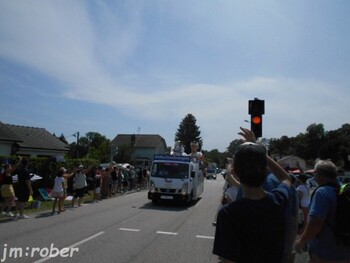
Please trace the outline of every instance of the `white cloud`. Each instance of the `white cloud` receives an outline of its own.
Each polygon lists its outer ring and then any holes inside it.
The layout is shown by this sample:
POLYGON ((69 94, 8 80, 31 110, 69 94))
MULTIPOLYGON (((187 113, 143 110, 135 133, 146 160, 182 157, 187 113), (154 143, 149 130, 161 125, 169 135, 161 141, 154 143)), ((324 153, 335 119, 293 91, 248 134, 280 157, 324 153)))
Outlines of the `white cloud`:
MULTIPOLYGON (((197 119, 207 143, 204 148, 217 148, 221 150, 237 137, 238 126, 249 125, 243 121, 248 118, 248 100, 258 97, 265 100, 264 137, 279 137, 286 134, 293 136, 300 132, 313 122, 325 124, 326 128, 335 129, 347 121, 348 103, 348 96, 343 87, 307 76, 302 78, 292 74, 280 75, 276 73, 264 74, 264 68, 257 68, 241 77, 222 80, 214 75, 220 73, 220 67, 213 74, 211 81, 201 81, 198 76, 192 78, 189 71, 186 76, 180 71, 181 66, 172 61, 163 61, 164 65, 173 64, 173 69, 163 70, 160 64, 154 65, 149 61, 143 65, 142 59, 136 56, 145 52, 142 47, 149 31, 154 28, 144 28, 144 17, 151 8, 146 4, 135 4, 126 1, 120 10, 118 4, 112 9, 101 1, 89 7, 80 1, 2 1, 0 11, 0 57, 25 66, 45 76, 56 80, 60 89, 58 93, 72 100, 80 100, 114 107, 125 116, 153 121, 179 121, 188 113, 194 114, 197 119)), ((236 47, 237 58, 240 52, 247 53, 252 50, 260 58, 263 49, 269 46, 271 42, 270 37, 275 35, 276 31, 281 32, 280 39, 285 45, 280 45, 278 53, 270 47, 269 53, 277 56, 289 50, 296 52, 295 46, 286 45, 288 41, 293 40, 299 25, 281 15, 281 5, 275 8, 268 6, 264 10, 272 14, 273 18, 260 13, 260 19, 250 20, 251 16, 258 13, 254 6, 242 7, 225 2, 227 6, 209 5, 200 0, 196 5, 188 4, 180 7, 175 0, 173 9, 158 2, 156 11, 164 19, 170 16, 173 20, 171 25, 189 25, 181 33, 188 32, 185 36, 200 47, 206 47, 211 54, 215 53, 208 47, 223 47, 221 57, 236 47), (283 20, 288 26, 293 23, 293 34, 278 25, 274 19, 283 20), (227 10, 221 16, 221 20, 217 19, 221 9, 227 10), (274 27, 264 31, 265 27, 273 23, 274 27), (231 43, 239 43, 234 47, 226 49, 231 43), (259 37, 260 46, 255 42, 257 33, 259 37), (246 43, 250 43, 248 49, 242 48, 246 43), (230 10, 236 12, 237 16, 232 16, 230 10), (200 3, 201 8, 196 7, 200 3)), ((165 43, 172 43, 176 48, 171 50, 182 56, 190 56, 191 52, 190 47, 185 45, 186 50, 179 49, 175 38, 169 40, 165 43)), ((163 26, 162 33, 173 27, 163 26)), ((263 67, 269 61, 258 61, 263 67)), ((252 64, 257 56, 251 56, 252 64)), ((274 57, 270 60, 283 61, 274 57)), ((160 48, 155 41, 155 49, 160 48)), ((243 68, 246 61, 241 61, 243 68)), ((235 68, 240 69, 239 62, 235 68)), ((209 76, 202 76, 205 80, 209 76)))

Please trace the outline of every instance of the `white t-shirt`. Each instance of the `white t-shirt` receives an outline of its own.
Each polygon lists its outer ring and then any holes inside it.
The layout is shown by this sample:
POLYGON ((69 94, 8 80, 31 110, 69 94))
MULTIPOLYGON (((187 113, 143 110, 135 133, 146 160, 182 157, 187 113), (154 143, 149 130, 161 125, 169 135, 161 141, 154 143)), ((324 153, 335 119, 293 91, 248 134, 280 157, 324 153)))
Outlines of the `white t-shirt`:
POLYGON ((75 189, 79 189, 83 188, 87 186, 86 177, 84 173, 80 172, 75 174, 75 180, 74 187, 75 189))
POLYGON ((235 201, 237 196, 238 190, 235 186, 230 186, 232 187, 228 187, 225 192, 225 195, 231 199, 231 201, 235 201))
POLYGON ((62 185, 64 182, 64 178, 62 177, 57 176, 55 179, 53 190, 53 192, 63 192, 63 185, 62 185))
POLYGON ((301 207, 308 208, 310 203, 310 194, 309 189, 306 185, 302 184, 301 184, 297 187, 297 191, 301 192, 302 193, 302 197, 300 201, 300 203, 301 207))

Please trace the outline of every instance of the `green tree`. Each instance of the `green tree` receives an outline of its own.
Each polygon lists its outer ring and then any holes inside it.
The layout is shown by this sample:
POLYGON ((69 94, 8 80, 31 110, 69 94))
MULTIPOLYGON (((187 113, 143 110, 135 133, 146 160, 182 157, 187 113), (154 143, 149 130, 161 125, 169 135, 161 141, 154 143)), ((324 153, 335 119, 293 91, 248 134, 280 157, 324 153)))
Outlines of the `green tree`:
POLYGON ((88 132, 86 135, 87 140, 88 138, 89 147, 93 148, 97 148, 101 146, 101 145, 107 141, 109 141, 106 137, 96 132, 88 132))
POLYGON ((193 141, 197 141, 199 144, 199 150, 201 150, 203 143, 200 133, 201 133, 199 129, 200 127, 196 125, 196 120, 195 116, 191 114, 187 114, 182 120, 177 131, 175 135, 175 141, 181 141, 185 147, 185 151, 186 153, 190 153, 191 152, 190 143, 193 141))
MULTIPOLYGON (((343 124, 342 127, 336 130, 325 131, 323 124, 314 124, 309 125, 304 133, 299 133, 297 136, 293 137, 282 136, 281 138, 262 139, 262 141, 268 145, 270 155, 274 155, 278 158, 289 155, 295 155, 305 160, 309 166, 313 166, 316 158, 326 159, 330 159, 338 165, 348 169, 350 168, 350 161, 348 160, 350 153, 350 124, 343 124)), ((230 144, 227 150, 230 155, 233 154, 238 145, 243 141, 239 140, 233 140, 230 144)))
POLYGON ((320 156, 320 151, 321 147, 324 143, 325 139, 325 132, 323 124, 312 124, 307 127, 307 129, 306 138, 308 147, 305 150, 305 159, 315 159, 320 156))
POLYGON ((63 132, 60 136, 60 137, 57 138, 63 142, 68 145, 68 143, 64 135, 63 136, 63 132))
POLYGON ((350 168, 350 162, 349 158, 350 152, 350 124, 343 124, 341 128, 339 130, 341 138, 342 136, 343 143, 340 147, 339 151, 339 155, 343 161, 344 167, 346 168, 350 168))
POLYGON ((79 154, 80 158, 89 158, 88 154, 89 152, 89 138, 85 136, 81 136, 79 139, 79 154))
POLYGON ((350 137, 347 130, 346 126, 343 125, 343 127, 337 130, 327 132, 325 137, 325 141, 323 145, 321 146, 320 151, 320 158, 323 159, 330 159, 335 162, 340 162, 343 166, 347 167, 348 165, 348 154, 350 153, 349 149, 350 143, 350 137))
POLYGON ((243 143, 243 140, 241 139, 236 139, 232 141, 231 141, 230 145, 227 148, 227 152, 228 156, 227 157, 229 156, 232 157, 236 150, 239 145, 243 143))
POLYGON ((78 155, 78 146, 76 142, 71 142, 73 143, 69 144, 69 150, 67 154, 67 157, 70 159, 75 159, 79 157, 81 155, 78 155))
POLYGON ((219 167, 221 168, 225 167, 225 159, 227 154, 225 153, 221 153, 216 149, 209 151, 203 151, 204 156, 207 163, 216 163, 218 168, 219 167))
POLYGON ((79 152, 79 158, 95 159, 101 162, 108 162, 110 159, 111 148, 110 144, 110 140, 105 137, 105 136, 100 134, 96 132, 89 132, 84 136, 80 137, 78 143, 74 142, 69 145, 70 149, 68 153, 68 157, 73 158, 77 158, 79 152))
POLYGON ((89 151, 89 158, 95 159, 100 161, 100 163, 105 163, 109 162, 111 158, 110 153, 110 144, 109 140, 105 140, 104 142, 103 140, 99 146, 100 147, 91 147, 89 151))

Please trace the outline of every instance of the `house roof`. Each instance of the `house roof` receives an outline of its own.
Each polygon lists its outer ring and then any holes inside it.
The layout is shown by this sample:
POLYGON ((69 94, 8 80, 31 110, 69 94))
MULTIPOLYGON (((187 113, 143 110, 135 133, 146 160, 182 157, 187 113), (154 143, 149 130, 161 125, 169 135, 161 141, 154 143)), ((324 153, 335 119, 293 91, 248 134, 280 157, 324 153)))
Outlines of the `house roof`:
POLYGON ((141 148, 156 148, 162 145, 166 147, 166 143, 164 139, 160 135, 150 134, 144 134, 140 135, 132 134, 119 134, 112 140, 111 144, 117 146, 133 144, 133 140, 135 144, 134 147, 141 148))
POLYGON ((10 141, 15 142, 22 148, 42 149, 46 149, 64 151, 68 151, 68 146, 63 142, 43 128, 39 128, 23 126, 6 124, 0 122, 0 141, 10 141))
POLYGON ((7 126, 10 126, 1 122, 0 123, 0 141, 21 142, 20 141, 22 140, 12 132, 10 128, 7 126))

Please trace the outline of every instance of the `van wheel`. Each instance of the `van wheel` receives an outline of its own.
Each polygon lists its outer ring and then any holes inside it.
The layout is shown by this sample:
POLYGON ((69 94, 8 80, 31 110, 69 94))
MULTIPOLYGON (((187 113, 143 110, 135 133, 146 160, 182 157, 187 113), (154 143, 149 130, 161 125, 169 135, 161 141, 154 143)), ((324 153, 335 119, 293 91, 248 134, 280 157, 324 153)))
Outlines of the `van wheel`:
POLYGON ((158 200, 154 198, 153 197, 152 202, 154 205, 158 204, 158 200))
POLYGON ((192 202, 192 199, 193 193, 192 191, 185 203, 187 206, 190 206, 192 202))

